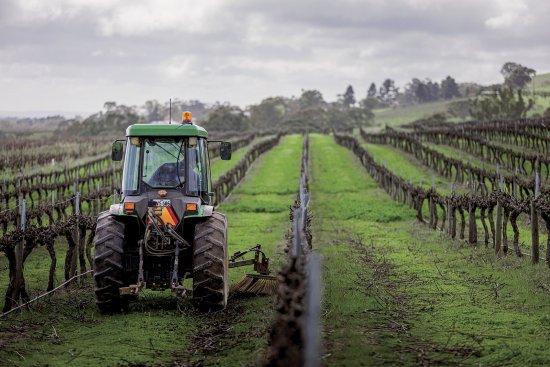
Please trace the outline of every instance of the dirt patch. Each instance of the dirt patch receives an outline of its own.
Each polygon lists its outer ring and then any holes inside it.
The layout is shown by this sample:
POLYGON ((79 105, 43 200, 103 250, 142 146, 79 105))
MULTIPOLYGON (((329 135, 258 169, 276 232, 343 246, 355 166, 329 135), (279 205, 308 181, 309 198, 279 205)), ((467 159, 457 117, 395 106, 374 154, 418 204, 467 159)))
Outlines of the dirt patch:
POLYGON ((264 323, 259 322, 254 328, 249 328, 246 332, 236 333, 233 329, 242 319, 244 315, 248 312, 247 303, 253 296, 236 294, 231 296, 228 306, 223 310, 218 312, 205 314, 195 310, 189 311, 194 313, 202 320, 197 323, 199 327, 192 339, 191 343, 180 353, 174 356, 175 362, 167 364, 158 365, 164 367, 196 367, 208 364, 206 357, 211 356, 219 355, 229 351, 235 348, 244 347, 251 336, 258 338, 267 338, 269 324, 268 320, 264 323))

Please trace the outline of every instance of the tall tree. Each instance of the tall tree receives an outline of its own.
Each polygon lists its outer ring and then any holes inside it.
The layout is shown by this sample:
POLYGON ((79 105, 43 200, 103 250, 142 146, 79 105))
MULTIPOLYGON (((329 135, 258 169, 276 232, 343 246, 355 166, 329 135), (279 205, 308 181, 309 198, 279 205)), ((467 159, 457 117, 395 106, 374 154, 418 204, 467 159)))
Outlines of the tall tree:
POLYGON ((367 97, 375 97, 377 93, 377 89, 375 83, 373 83, 375 82, 371 83, 369 88, 367 92, 367 97))
POLYGON ((352 86, 350 84, 346 89, 346 90, 342 97, 342 102, 345 108, 349 108, 355 104, 356 102, 354 95, 354 91, 352 86))
POLYGON ((108 101, 104 103, 104 109, 108 112, 110 112, 114 110, 117 106, 116 102, 112 101, 108 101))
POLYGON ((149 100, 145 102, 144 107, 146 111, 147 115, 146 118, 148 122, 158 121, 162 120, 164 116, 163 106, 156 100, 149 100))
POLYGON ((455 98, 460 96, 458 85, 455 80, 455 79, 450 76, 447 76, 441 83, 441 97, 446 100, 455 98))
POLYGON ((532 77, 536 75, 536 71, 534 69, 526 67, 518 63, 510 62, 506 62, 501 69, 501 73, 505 79, 504 84, 509 87, 513 89, 521 89, 525 87, 532 79, 532 77))
POLYGON ((233 106, 228 103, 221 104, 217 103, 211 110, 204 121, 204 126, 207 130, 218 131, 245 131, 249 129, 250 123, 249 119, 238 106, 233 106))
POLYGON ((471 102, 470 115, 478 120, 507 119, 513 119, 524 118, 529 110, 535 105, 533 99, 529 99, 526 101, 523 97, 521 90, 514 91, 511 87, 505 87, 503 88, 497 89, 489 96, 477 98, 471 102))
POLYGON ((249 108, 251 124, 254 128, 263 129, 271 129, 275 128, 283 121, 286 111, 285 99, 281 97, 270 97, 261 101, 261 104, 250 106, 249 108))
POLYGON ((389 101, 394 100, 398 93, 399 93, 398 88, 395 87, 395 83, 391 78, 390 80, 389 78, 385 80, 380 88, 379 93, 381 99, 387 101, 389 101))

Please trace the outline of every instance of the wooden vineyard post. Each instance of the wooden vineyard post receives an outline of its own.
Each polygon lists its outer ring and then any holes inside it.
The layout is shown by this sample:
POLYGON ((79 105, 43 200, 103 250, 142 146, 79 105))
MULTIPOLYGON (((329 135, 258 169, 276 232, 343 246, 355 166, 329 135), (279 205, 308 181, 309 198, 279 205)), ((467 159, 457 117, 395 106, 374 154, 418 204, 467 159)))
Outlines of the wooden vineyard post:
POLYGON ((447 200, 447 213, 448 233, 450 236, 452 231, 451 218, 451 200, 450 196, 447 200))
POLYGON ((430 209, 430 228, 432 228, 434 224, 434 217, 433 198, 431 194, 428 197, 428 209, 430 209))
MULTIPOLYGON (((433 213, 434 217, 432 229, 437 230, 438 216, 437 205, 438 205, 436 201, 432 198, 433 209, 433 213)), ((436 177, 432 176, 432 189, 434 195, 436 193, 435 178, 436 177)))
POLYGON ((449 230, 449 234, 453 240, 456 236, 456 213, 455 211, 456 209, 452 202, 452 201, 454 197, 454 183, 451 183, 451 195, 449 199, 448 208, 449 230))
POLYGON ((539 242, 538 219, 538 215, 535 206, 535 200, 531 199, 530 205, 531 225, 531 232, 532 242, 531 251, 532 261, 534 264, 539 262, 540 253, 539 250, 539 242))
MULTIPOLYGON (((496 219, 495 238, 494 245, 495 253, 497 254, 501 251, 502 243, 502 230, 503 224, 501 199, 499 198, 497 199, 496 212, 496 219)), ((499 186, 499 190, 502 189, 502 186, 499 186)), ((501 182, 503 178, 501 175, 501 182)))
MULTIPOLYGON (((412 195, 411 190, 408 190, 407 196, 407 200, 408 202, 409 208, 412 208, 413 204, 412 203, 412 195)), ((413 183, 412 177, 411 175, 409 181, 411 188, 413 183)))
POLYGON ((516 165, 515 169, 512 183, 513 185, 513 194, 514 198, 516 198, 518 197, 517 188, 517 184, 516 182, 518 174, 519 173, 517 165, 516 165))
POLYGON ((50 225, 53 225, 54 223, 55 208, 55 195, 56 191, 54 190, 52 190, 51 193, 51 203, 52 209, 51 220, 50 225))
POLYGON ((74 210, 75 218, 75 222, 74 237, 73 235, 74 241, 74 247, 70 261, 71 261, 70 266, 70 277, 76 276, 77 272, 77 268, 79 252, 80 236, 79 222, 80 210, 80 193, 77 191, 75 194, 75 207, 74 205, 75 211, 74 210))
POLYGON ((532 248, 531 246, 532 263, 535 264, 539 262, 540 257, 539 238, 538 217, 538 213, 536 209, 535 202, 539 196, 540 184, 540 177, 538 171, 536 171, 535 188, 534 198, 531 199, 530 206, 531 222, 532 248))
POLYGON ((19 216, 19 228, 23 233, 22 239, 16 244, 15 249, 16 270, 15 275, 15 287, 12 294, 12 306, 16 306, 16 304, 20 298, 22 290, 24 290, 25 284, 23 272, 24 248, 25 241, 26 219, 26 200, 20 197, 19 216))
MULTIPOLYGON (((477 233, 476 212, 476 208, 475 203, 470 197, 469 206, 469 227, 468 225, 469 243, 472 244, 477 244, 477 233)), ((477 184, 475 181, 473 184, 473 190, 475 196, 476 194, 477 188, 477 184)))

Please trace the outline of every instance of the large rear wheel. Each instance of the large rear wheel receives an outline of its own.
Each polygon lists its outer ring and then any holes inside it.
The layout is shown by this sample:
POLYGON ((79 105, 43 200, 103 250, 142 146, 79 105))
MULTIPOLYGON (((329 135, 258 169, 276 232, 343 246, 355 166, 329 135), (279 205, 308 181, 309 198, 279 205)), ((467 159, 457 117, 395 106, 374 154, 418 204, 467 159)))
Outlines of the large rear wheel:
POLYGON ((193 251, 193 299, 196 306, 203 311, 218 311, 224 309, 227 304, 229 289, 228 273, 227 224, 226 218, 222 213, 214 212, 212 216, 196 224, 193 251))
POLYGON ((128 300, 120 296, 119 288, 126 285, 124 280, 125 276, 124 268, 123 264, 125 227, 123 223, 114 216, 106 212, 99 215, 95 236, 96 240, 94 258, 94 270, 95 292, 96 304, 102 313, 115 313, 128 308, 128 300))

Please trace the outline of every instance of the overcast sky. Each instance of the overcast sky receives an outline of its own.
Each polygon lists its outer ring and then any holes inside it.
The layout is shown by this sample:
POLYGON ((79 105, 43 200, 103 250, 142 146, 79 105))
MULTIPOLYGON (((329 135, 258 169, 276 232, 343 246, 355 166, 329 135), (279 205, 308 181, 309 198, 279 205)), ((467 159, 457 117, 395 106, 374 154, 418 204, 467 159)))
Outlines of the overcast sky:
POLYGON ((414 77, 440 80, 450 74, 459 82, 472 81, 483 83, 501 82, 500 68, 504 62, 515 61, 535 69, 540 73, 550 71, 550 21, 550 0, 348 0, 344 1, 276 0, 119 0, 0 0, 0 111, 51 110, 94 112, 100 110, 106 100, 129 105, 140 105, 148 98, 166 102, 169 98, 198 99, 205 102, 228 101, 243 106, 260 102, 264 97, 300 95, 301 89, 319 89, 327 100, 333 100, 351 83, 358 97, 363 97, 372 81, 379 85, 387 76, 402 85, 414 77))

